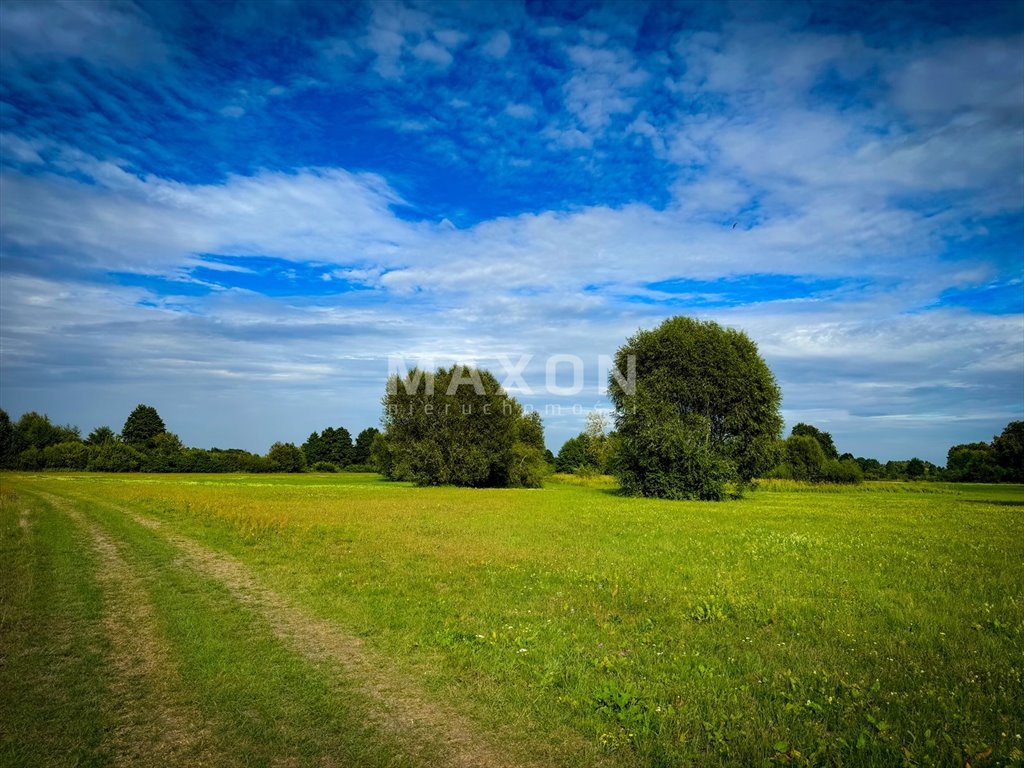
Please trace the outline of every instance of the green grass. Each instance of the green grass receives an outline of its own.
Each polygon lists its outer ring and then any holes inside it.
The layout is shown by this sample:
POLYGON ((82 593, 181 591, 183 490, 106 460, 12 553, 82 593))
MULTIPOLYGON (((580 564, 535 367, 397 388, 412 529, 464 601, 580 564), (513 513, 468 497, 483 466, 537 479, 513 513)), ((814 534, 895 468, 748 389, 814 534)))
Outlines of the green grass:
MULTIPOLYGON (((548 765, 949 765, 1019 765, 1024 748, 1024 491, 1020 487, 881 483, 850 489, 768 483, 740 502, 684 503, 622 498, 602 478, 519 491, 413 488, 364 475, 252 476, 132 476, 4 474, 4 505, 3 630, 0 726, 6 756, 45 754, 36 737, 62 686, 31 680, 55 614, 71 628, 71 656, 102 648, 96 580, 70 580, 53 557, 89 560, 89 549, 72 524, 40 501, 42 492, 68 499, 123 548, 127 561, 147 578, 148 592, 190 702, 215 720, 217 747, 255 762, 341 753, 353 764, 384 762, 401 748, 366 729, 366 712, 373 704, 346 685, 344 672, 317 667, 276 640, 260 618, 212 581, 181 565, 166 538, 133 522, 126 512, 160 519, 168 529, 240 559, 264 583, 363 641, 433 699, 461 711, 490 742, 548 765), (15 510, 27 499, 47 522, 23 539, 15 510), (52 600, 73 601, 75 608, 53 609, 52 600)), ((73 742, 86 754, 104 755, 100 729, 68 715, 61 744, 73 742)), ((79 686, 67 695, 81 703, 103 696, 103 664, 65 672, 79 686)))
POLYGON ((101 705, 106 697, 106 639, 101 627, 102 593, 92 576, 96 564, 86 546, 79 540, 69 519, 13 493, 6 477, 0 485, 0 765, 80 765, 102 750, 105 723, 101 705))

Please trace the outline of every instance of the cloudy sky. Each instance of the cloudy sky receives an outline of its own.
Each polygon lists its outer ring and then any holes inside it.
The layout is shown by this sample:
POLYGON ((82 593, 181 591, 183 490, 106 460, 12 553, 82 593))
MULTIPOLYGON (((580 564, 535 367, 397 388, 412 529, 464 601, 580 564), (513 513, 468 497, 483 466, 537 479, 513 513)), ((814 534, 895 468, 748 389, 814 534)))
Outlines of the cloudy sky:
POLYGON ((942 464, 951 443, 989 439, 1024 411, 1024 12, 1017 2, 860 4, 603 2, 292 3, 52 2, 5 0, 0 9, 0 345, 0 405, 14 417, 34 409, 84 429, 107 423, 117 430, 136 403, 151 403, 187 444, 257 450, 336 424, 355 431, 378 423, 389 355, 521 368, 516 394, 543 413, 551 449, 582 428, 584 410, 608 405, 598 391, 599 355, 610 355, 631 333, 681 313, 744 329, 755 340, 782 387, 787 426, 804 420, 832 432, 841 451, 887 459, 919 456, 942 464), (555 392, 545 386, 549 356, 571 354, 585 362, 584 391, 566 395, 572 366, 562 360, 555 392))

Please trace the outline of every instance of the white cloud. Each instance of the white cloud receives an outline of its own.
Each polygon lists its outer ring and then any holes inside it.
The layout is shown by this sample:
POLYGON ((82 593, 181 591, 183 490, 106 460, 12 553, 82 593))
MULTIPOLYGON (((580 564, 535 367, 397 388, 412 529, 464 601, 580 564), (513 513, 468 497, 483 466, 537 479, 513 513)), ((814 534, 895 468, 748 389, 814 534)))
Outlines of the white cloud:
POLYGON ((404 73, 402 57, 405 50, 426 37, 432 26, 432 20, 426 13, 400 4, 382 4, 374 5, 373 14, 363 42, 376 56, 375 69, 385 79, 399 79, 404 73))
POLYGON ((586 45, 578 45, 569 47, 567 54, 573 68, 573 73, 564 86, 566 108, 578 119, 584 128, 590 131, 603 129, 613 115, 631 112, 638 101, 638 94, 634 91, 648 79, 647 73, 637 66, 632 54, 624 49, 599 48, 586 45))
POLYGON ((507 105, 504 112, 513 118, 527 120, 532 119, 536 113, 535 109, 531 106, 526 104, 517 103, 507 105))
POLYGON ((890 76, 895 104, 916 117, 926 119, 931 116, 942 118, 965 111, 976 113, 1001 115, 1012 120, 1019 117, 1024 107, 1024 37, 1018 36, 987 39, 970 38, 945 41, 930 49, 920 51, 890 76))
POLYGON ((40 154, 46 146, 46 142, 36 139, 27 139, 10 132, 0 132, 0 158, 7 162, 13 161, 18 163, 31 164, 42 164, 44 161, 40 154))
POLYGON ((512 43, 511 38, 505 30, 500 30, 494 33, 486 43, 482 47, 483 52, 488 56, 495 59, 503 59, 508 53, 511 48, 512 43))
POLYGON ((449 49, 454 49, 464 44, 469 38, 468 34, 455 29, 442 29, 434 31, 433 35, 444 46, 449 49))
POLYGON ((413 48, 411 52, 414 57, 422 61, 425 61, 435 65, 440 68, 445 69, 450 66, 453 60, 452 54, 443 46, 428 40, 420 43, 413 48))
POLYGON ((0 18, 0 31, 3 41, 0 51, 0 61, 12 59, 77 59, 100 65, 118 68, 136 68, 167 63, 171 56, 160 34, 134 4, 105 2, 76 2, 72 0, 57 0, 45 3, 22 0, 6 0, 0 18))

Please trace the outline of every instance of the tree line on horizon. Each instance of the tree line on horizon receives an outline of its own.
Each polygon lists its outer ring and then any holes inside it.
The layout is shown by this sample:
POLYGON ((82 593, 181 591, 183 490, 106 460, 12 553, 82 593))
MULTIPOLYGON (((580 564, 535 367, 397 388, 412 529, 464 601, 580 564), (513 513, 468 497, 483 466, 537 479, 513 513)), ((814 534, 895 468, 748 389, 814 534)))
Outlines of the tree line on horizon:
MULTIPOLYGON (((884 463, 876 459, 838 452, 831 434, 806 423, 797 423, 779 448, 780 463, 765 475, 765 479, 790 479, 815 483, 854 484, 867 480, 978 482, 989 483, 1007 482, 1024 483, 1024 421, 1013 421, 989 443, 980 442, 956 445, 949 449, 945 467, 916 457, 905 460, 890 460, 884 463)), ((619 435, 608 429, 608 421, 604 414, 595 411, 588 414, 586 429, 563 444, 554 461, 555 472, 579 475, 613 475, 619 435)))
POLYGON ((353 438, 343 426, 312 433, 302 445, 277 441, 264 456, 238 449, 188 448, 166 426, 154 407, 140 404, 130 413, 119 435, 107 426, 95 428, 84 440, 76 426, 52 424, 47 416, 30 411, 14 422, 0 409, 0 467, 29 470, 51 469, 117 472, 229 472, 378 471, 390 480, 405 480, 420 485, 452 485, 476 487, 538 487, 549 471, 615 475, 625 494, 663 498, 716 500, 738 496, 758 478, 777 478, 819 483, 856 483, 869 479, 1024 482, 1024 421, 1013 421, 991 441, 951 446, 945 469, 917 458, 889 462, 839 453, 830 434, 806 423, 796 424, 788 438, 782 439, 781 392, 752 340, 741 331, 685 317, 673 317, 652 330, 640 330, 619 348, 615 361, 619 372, 635 362, 636 378, 632 384, 610 375, 609 392, 614 408, 614 430, 602 413, 589 414, 585 431, 565 442, 556 458, 546 448, 540 415, 526 412, 489 371, 459 365, 432 371, 415 370, 388 379, 383 405, 382 431, 370 426, 353 438))
POLYGON ((321 432, 313 432, 301 446, 285 442, 275 442, 264 456, 241 449, 207 449, 186 447, 177 435, 168 431, 156 408, 140 403, 129 415, 119 434, 108 426, 97 427, 84 439, 77 426, 53 424, 45 414, 26 412, 14 423, 5 410, 0 409, 0 467, 8 469, 116 472, 155 472, 210 473, 247 472, 251 473, 315 471, 373 471, 370 465, 371 445, 380 431, 372 426, 362 430, 354 441, 345 427, 327 427, 321 432))
MULTIPOLYGON (((345 427, 329 427, 311 434, 301 446, 286 442, 275 442, 264 456, 241 449, 186 448, 175 434, 167 431, 155 408, 141 404, 132 412, 120 435, 107 426, 96 427, 84 440, 77 426, 53 424, 46 415, 28 411, 16 423, 0 408, 0 468, 34 471, 51 470, 114 472, 321 472, 354 471, 379 472, 393 479, 415 479, 395 468, 378 428, 367 427, 353 440, 345 427)), ((885 462, 837 451, 831 434, 804 423, 796 424, 778 451, 783 458, 765 477, 824 483, 856 483, 866 480, 918 480, 991 483, 1006 482, 1024 483, 1024 421, 1013 421, 990 442, 960 444, 950 447, 945 467, 917 458, 885 462)), ((604 413, 589 412, 584 431, 566 441, 556 455, 544 448, 542 466, 533 462, 533 470, 585 476, 615 474, 619 438, 604 413)), ((538 413, 527 414, 535 433, 543 434, 538 413)))

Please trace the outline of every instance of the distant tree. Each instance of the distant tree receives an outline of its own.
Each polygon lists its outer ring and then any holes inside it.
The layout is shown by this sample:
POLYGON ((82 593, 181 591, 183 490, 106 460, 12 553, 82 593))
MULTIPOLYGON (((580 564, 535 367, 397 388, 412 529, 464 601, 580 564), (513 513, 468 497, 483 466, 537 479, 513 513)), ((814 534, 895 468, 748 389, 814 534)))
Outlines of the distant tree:
POLYGON ((127 444, 134 446, 145 445, 158 435, 166 431, 166 426, 156 410, 151 406, 139 404, 127 418, 121 432, 121 439, 127 444))
POLYGON ((866 479, 881 479, 884 475, 884 470, 883 466, 877 459, 871 458, 857 457, 855 460, 859 465, 866 479))
POLYGON ((606 474, 612 473, 618 448, 618 437, 616 433, 607 433, 607 419, 599 412, 590 412, 584 432, 566 441, 560 450, 555 462, 556 471, 564 473, 587 474, 595 473, 606 474))
POLYGON ((1001 434, 993 439, 993 446, 996 462, 1002 470, 1006 480, 1019 483, 1024 482, 1024 421, 1013 421, 1006 426, 1001 434))
POLYGON ((85 440, 86 445, 99 445, 108 442, 113 442, 117 440, 117 434, 108 426, 101 426, 94 429, 85 440))
POLYGON ((409 480, 408 476, 403 476, 395 466, 389 441, 385 437, 383 433, 377 433, 372 441, 369 465, 375 471, 392 480, 409 480))
POLYGON ((609 419, 605 414, 598 410, 592 410, 587 413, 584 432, 593 439, 595 439, 606 436, 609 426, 609 419))
POLYGON ((44 467, 50 469, 83 471, 87 468, 89 457, 89 448, 80 441, 66 441, 49 446, 42 451, 44 467))
POLYGON ((790 466, 792 478, 796 480, 815 482, 822 480, 825 463, 827 459, 819 441, 813 436, 805 434, 793 434, 785 442, 786 463, 790 466))
POLYGON ((558 472, 565 473, 580 473, 584 474, 601 471, 598 466, 599 460, 593 448, 591 436, 584 432, 567 440, 560 449, 555 462, 555 467, 558 472))
POLYGON ((182 471, 184 446, 176 434, 164 431, 156 435, 149 440, 143 453, 142 470, 148 472, 177 472, 182 471))
MULTIPOLYGON (((806 431, 801 434, 793 434, 783 442, 783 450, 784 462, 774 469, 770 476, 775 477, 817 483, 856 484, 864 481, 864 473, 860 461, 847 454, 839 458, 831 458, 827 457, 820 441, 806 431)), ((875 463, 881 472, 881 464, 875 463)))
POLYGON ((814 438, 820 445, 824 453, 825 459, 839 459, 840 457, 832 437, 830 433, 822 431, 815 427, 804 423, 798 423, 792 428, 791 435, 796 436, 806 436, 814 438))
POLYGON ((907 479, 907 468, 908 462, 904 460, 889 460, 884 466, 884 477, 889 480, 903 480, 907 479))
POLYGON ((213 473, 225 471, 220 465, 214 453, 208 450, 199 448, 186 448, 182 452, 179 458, 179 467, 181 472, 193 473, 213 473))
POLYGON ((620 376, 610 376, 609 393, 615 407, 619 449, 614 468, 624 492, 631 495, 718 500, 725 498, 727 482, 738 490, 777 463, 777 447, 783 421, 779 413, 780 393, 772 374, 749 337, 743 332, 684 317, 673 317, 654 330, 638 332, 619 349, 614 360, 620 376), (635 387, 629 385, 630 357, 635 361, 635 387))
POLYGON ((325 446, 327 461, 343 468, 352 462, 353 443, 349 432, 345 427, 327 428, 320 435, 325 446))
POLYGON ((964 482, 997 482, 1003 478, 1003 470, 997 461, 996 453, 992 446, 987 443, 980 442, 976 443, 956 445, 950 448, 947 455, 947 475, 950 480, 964 482))
POLYGON ((906 474, 908 478, 914 480, 921 479, 924 477, 926 470, 925 462, 917 457, 914 457, 907 462, 906 469, 906 474))
POLYGON ((179 459, 183 471, 190 472, 270 472, 276 469, 266 458, 240 449, 223 449, 213 448, 208 451, 200 449, 185 449, 179 459))
POLYGON ((90 471, 105 472, 134 472, 140 469, 143 458, 141 453, 136 449, 121 442, 106 442, 88 447, 89 455, 87 467, 90 471))
POLYGON ((15 427, 6 411, 0 408, 0 468, 4 468, 13 466, 17 456, 15 432, 15 427))
POLYGON ((312 464, 323 461, 328 461, 325 457, 325 451, 323 441, 320 436, 319 432, 314 431, 308 437, 301 447, 303 453, 307 464, 312 464))
POLYGON ((80 430, 77 426, 69 424, 56 426, 58 437, 58 442, 81 442, 81 437, 80 430))
POLYGON ((864 476, 859 464, 853 459, 826 459, 822 467, 819 478, 819 482, 842 484, 857 484, 863 482, 864 476))
POLYGON ((48 416, 32 411, 23 414, 14 427, 14 440, 15 450, 22 451, 28 448, 44 449, 49 446, 62 442, 74 441, 79 439, 79 433, 76 427, 53 425, 48 416))
POLYGON ((16 467, 21 470, 26 471, 31 471, 43 469, 46 465, 46 459, 45 450, 31 446, 18 453, 16 467))
POLYGON ((613 456, 618 442, 609 434, 609 418, 603 413, 593 409, 587 415, 584 433, 589 437, 589 450, 593 459, 593 463, 599 473, 606 474, 612 470, 613 456))
POLYGON ((274 467, 275 471, 295 473, 303 471, 306 465, 305 456, 300 448, 291 443, 276 442, 271 446, 266 458, 274 467))
POLYGON ((352 464, 366 465, 370 464, 371 458, 371 450, 374 439, 381 432, 373 427, 368 427, 358 434, 354 444, 352 455, 352 464))
POLYGON ((322 433, 313 432, 302 446, 303 453, 308 464, 320 462, 326 462, 334 464, 338 467, 343 467, 351 463, 352 452, 353 448, 350 433, 343 427, 334 428, 329 427, 324 429, 322 433))
POLYGON ((389 380, 384 401, 384 429, 382 439, 374 441, 374 460, 388 478, 410 480, 420 485, 455 485, 477 487, 503 487, 534 483, 543 466, 543 449, 522 441, 521 436, 534 441, 531 424, 524 423, 522 406, 504 391, 495 377, 487 371, 458 365, 431 372, 414 369, 404 377, 394 376, 389 380))

